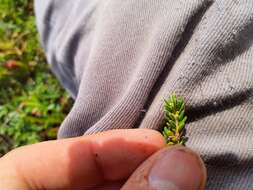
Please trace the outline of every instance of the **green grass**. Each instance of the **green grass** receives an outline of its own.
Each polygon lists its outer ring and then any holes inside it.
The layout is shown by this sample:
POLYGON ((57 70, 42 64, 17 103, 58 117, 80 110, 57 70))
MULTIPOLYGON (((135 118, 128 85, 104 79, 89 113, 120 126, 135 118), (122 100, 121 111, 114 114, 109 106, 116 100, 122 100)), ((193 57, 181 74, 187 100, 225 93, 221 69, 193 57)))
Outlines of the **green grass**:
POLYGON ((37 30, 36 29, 33 8, 33 2, 30 0, 0 0, 0 157, 12 149, 20 146, 56 138, 58 127, 69 111, 72 105, 72 100, 61 87, 58 82, 48 69, 43 51, 39 43, 37 30))

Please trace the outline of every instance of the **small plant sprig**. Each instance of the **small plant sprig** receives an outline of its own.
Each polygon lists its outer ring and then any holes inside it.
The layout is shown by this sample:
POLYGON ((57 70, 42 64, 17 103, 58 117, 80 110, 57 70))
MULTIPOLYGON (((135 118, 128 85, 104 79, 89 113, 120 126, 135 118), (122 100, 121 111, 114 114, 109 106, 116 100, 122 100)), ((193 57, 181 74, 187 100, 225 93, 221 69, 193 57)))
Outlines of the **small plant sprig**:
POLYGON ((185 127, 186 119, 187 121, 187 116, 185 116, 185 104, 183 98, 179 98, 174 94, 172 95, 171 95, 169 99, 165 100, 164 99, 165 103, 164 109, 165 113, 165 125, 163 130, 163 134, 165 138, 168 145, 174 145, 178 144, 185 145, 187 139, 185 136, 186 131, 185 127))

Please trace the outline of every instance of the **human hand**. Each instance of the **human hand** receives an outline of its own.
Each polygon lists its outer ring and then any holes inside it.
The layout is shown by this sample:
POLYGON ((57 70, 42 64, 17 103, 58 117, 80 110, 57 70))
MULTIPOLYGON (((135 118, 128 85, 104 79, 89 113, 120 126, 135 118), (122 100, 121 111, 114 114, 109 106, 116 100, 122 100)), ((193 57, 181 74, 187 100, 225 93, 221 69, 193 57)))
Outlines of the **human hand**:
POLYGON ((99 134, 68 139, 45 142, 33 145, 22 147, 12 151, 0 159, 0 187, 4 190, 118 190, 121 188, 124 190, 187 190, 191 190, 204 189, 206 174, 203 163, 199 157, 194 153, 186 148, 177 146, 170 148, 165 148, 165 143, 161 134, 153 130, 143 129, 130 129, 126 130, 116 130, 104 132, 99 134))

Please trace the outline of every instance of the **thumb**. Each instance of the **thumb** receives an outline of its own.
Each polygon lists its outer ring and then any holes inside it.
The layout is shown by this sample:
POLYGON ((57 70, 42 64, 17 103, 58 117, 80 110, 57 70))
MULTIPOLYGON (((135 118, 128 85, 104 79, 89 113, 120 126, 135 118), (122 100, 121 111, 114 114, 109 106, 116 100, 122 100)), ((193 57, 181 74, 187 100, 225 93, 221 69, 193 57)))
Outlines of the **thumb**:
POLYGON ((203 162, 199 156, 195 153, 189 149, 181 146, 176 146, 169 148, 165 148, 161 150, 152 156, 141 165, 131 176, 121 190, 203 190, 205 185, 206 179, 206 169, 203 162))

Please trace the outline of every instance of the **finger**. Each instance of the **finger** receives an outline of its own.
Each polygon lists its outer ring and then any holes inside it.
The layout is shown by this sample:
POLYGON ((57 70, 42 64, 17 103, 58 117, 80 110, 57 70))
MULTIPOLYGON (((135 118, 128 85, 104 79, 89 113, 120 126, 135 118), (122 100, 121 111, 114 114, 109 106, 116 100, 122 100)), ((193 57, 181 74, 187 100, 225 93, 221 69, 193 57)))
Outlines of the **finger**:
POLYGON ((124 185, 125 181, 126 180, 124 180, 120 181, 106 182, 102 184, 91 189, 89 190, 120 190, 120 188, 124 185))
POLYGON ((179 146, 175 146, 175 147, 163 149, 152 156, 147 160, 136 170, 123 187, 122 190, 187 190, 203 190, 205 185, 206 177, 206 170, 202 160, 198 155, 187 148, 179 146))
POLYGON ((47 142, 21 148, 9 154, 3 159, 12 164, 14 166, 18 176, 22 176, 22 180, 32 189, 83 189, 89 189, 105 182, 106 181, 115 181, 127 178, 137 167, 143 161, 157 150, 165 146, 163 138, 159 133, 153 130, 141 129, 133 129, 129 130, 117 130, 109 131, 90 136, 47 142))

